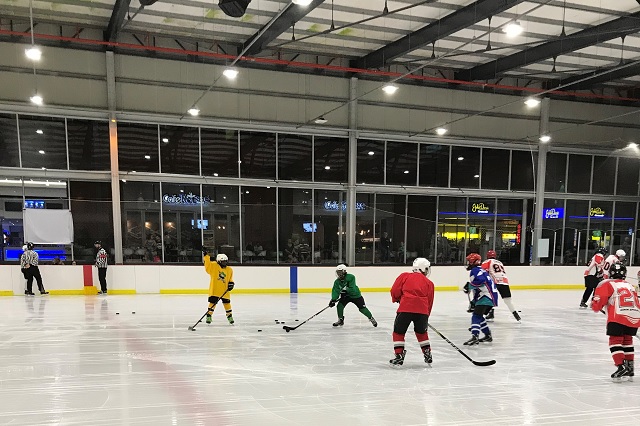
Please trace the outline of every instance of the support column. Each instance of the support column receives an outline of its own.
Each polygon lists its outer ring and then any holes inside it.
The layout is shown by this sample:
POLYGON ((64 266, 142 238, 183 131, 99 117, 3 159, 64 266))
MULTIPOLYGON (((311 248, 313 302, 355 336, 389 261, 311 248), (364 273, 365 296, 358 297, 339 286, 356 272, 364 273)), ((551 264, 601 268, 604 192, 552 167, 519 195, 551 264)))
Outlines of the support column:
MULTIPOLYGON (((113 225, 114 248, 116 264, 123 264, 122 220, 121 215, 120 179, 119 174, 118 149, 118 140, 116 116, 116 94, 115 71, 115 64, 114 53, 111 51, 106 51, 107 90, 109 114, 109 129, 110 151, 111 177, 113 225)), ((95 240, 103 238, 98 236, 95 240)))
MULTIPOLYGON (((533 246, 533 254, 532 265, 540 265, 539 241, 542 237, 543 213, 545 186, 546 167, 548 148, 548 143, 539 142, 538 147, 538 164, 536 176, 536 187, 534 217, 534 228, 532 244, 533 246)), ((540 116, 539 135, 548 135, 549 129, 549 116, 550 98, 543 98, 541 104, 540 116)))
POLYGON ((349 150, 348 173, 347 202, 347 210, 346 225, 347 231, 346 246, 346 261, 349 266, 355 266, 355 244, 356 222, 356 205, 357 149, 357 135, 356 131, 357 125, 357 78, 350 78, 350 82, 349 125, 349 150))

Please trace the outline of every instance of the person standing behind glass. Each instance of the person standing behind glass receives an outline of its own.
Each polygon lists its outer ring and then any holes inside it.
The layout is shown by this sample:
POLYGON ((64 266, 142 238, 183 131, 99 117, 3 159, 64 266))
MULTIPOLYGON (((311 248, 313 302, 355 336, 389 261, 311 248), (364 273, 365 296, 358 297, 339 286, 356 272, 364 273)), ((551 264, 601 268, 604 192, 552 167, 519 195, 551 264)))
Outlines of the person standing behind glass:
POLYGON ((389 260, 390 252, 391 241, 388 236, 388 232, 383 232, 382 236, 380 240, 381 254, 381 262, 386 262, 389 260))
POLYGON ((98 275, 101 288, 98 294, 107 295, 107 286, 106 277, 108 261, 108 257, 107 253, 103 247, 101 241, 95 241, 94 246, 97 250, 95 265, 98 269, 98 275))

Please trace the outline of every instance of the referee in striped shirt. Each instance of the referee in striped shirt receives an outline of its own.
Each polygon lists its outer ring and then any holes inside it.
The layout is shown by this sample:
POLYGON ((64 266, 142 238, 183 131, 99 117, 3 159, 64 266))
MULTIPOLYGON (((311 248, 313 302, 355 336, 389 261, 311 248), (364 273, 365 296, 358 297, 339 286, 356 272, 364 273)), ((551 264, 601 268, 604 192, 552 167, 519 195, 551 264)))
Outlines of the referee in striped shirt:
POLYGON ((41 275, 38 267, 39 261, 39 255, 33 250, 34 244, 28 241, 26 245, 27 250, 22 254, 20 262, 21 264, 21 268, 27 280, 27 289, 24 294, 30 296, 34 295, 32 290, 33 280, 35 277, 40 294, 43 295, 50 294, 44 288, 41 275))
POLYGON ((98 294, 107 295, 107 284, 106 279, 108 260, 108 256, 106 250, 102 246, 101 241, 95 241, 94 246, 97 250, 95 265, 98 269, 98 275, 101 288, 98 294))

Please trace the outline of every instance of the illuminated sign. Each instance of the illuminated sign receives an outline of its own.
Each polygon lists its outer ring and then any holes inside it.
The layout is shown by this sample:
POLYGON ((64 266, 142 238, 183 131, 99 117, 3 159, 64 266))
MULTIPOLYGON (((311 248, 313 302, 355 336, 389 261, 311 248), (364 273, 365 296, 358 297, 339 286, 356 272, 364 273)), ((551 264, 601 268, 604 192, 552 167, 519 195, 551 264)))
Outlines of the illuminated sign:
POLYGON ((24 204, 24 208, 27 209, 45 209, 45 201, 41 200, 25 200, 24 204))
MULTIPOLYGON (((336 201, 325 201, 323 205, 325 210, 330 211, 338 211, 340 208, 340 203, 336 201)), ((363 211, 367 208, 365 203, 361 202, 356 202, 356 211, 363 211)), ((347 207, 347 202, 343 200, 341 208, 342 211, 346 211, 347 207)))
POLYGON ((178 205, 193 206, 200 205, 202 198, 202 203, 206 205, 210 203, 211 199, 209 196, 201 197, 190 192, 191 193, 185 194, 164 194, 162 199, 165 204, 172 205, 178 205))
POLYGON ((522 225, 520 224, 518 224, 516 230, 516 244, 520 244, 521 242, 521 237, 522 225))
POLYGON ((489 206, 483 203, 473 203, 471 207, 471 212, 475 213, 484 214, 488 214, 490 210, 489 206))
POLYGON ((546 208, 544 209, 543 210, 543 218, 546 219, 562 219, 564 216, 564 208, 546 208))
POLYGON ((599 207, 595 207, 590 209, 590 216, 592 217, 599 218, 603 218, 605 215, 605 211, 599 207))
MULTIPOLYGON (((209 223, 209 221, 205 219, 206 220, 202 220, 198 219, 197 222, 197 229, 208 229, 209 223)), ((193 218, 191 221, 192 228, 194 228, 196 226, 196 222, 193 218)))

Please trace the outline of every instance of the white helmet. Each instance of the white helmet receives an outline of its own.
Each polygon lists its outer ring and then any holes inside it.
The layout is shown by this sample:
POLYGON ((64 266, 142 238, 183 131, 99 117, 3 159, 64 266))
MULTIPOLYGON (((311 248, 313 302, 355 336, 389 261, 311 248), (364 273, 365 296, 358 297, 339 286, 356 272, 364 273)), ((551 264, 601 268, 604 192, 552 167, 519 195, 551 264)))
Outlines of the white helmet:
POLYGON ((615 255, 620 259, 624 259, 626 256, 626 252, 624 250, 620 249, 616 251, 615 255))
POLYGON ((425 275, 425 276, 429 276, 430 274, 430 262, 425 258, 416 258, 413 263, 413 269, 412 267, 413 272, 417 272, 419 271, 425 275))
POLYGON ((347 266, 344 264, 339 264, 336 268, 336 276, 340 277, 341 274, 339 273, 343 272, 346 276, 347 270, 347 266))
POLYGON ((216 256, 216 262, 227 261, 228 261, 228 256, 226 254, 222 253, 221 253, 216 256))

